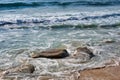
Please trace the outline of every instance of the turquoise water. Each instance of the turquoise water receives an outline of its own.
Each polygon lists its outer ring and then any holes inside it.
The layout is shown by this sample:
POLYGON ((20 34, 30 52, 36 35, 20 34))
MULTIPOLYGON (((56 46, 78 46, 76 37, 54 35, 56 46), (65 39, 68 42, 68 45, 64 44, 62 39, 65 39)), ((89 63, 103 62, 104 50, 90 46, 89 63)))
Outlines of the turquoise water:
MULTIPOLYGON (((40 47, 44 46, 44 48, 48 48, 52 46, 52 43, 56 43, 61 42, 61 40, 65 38, 67 42, 67 40, 71 39, 72 40, 88 38, 93 39, 95 34, 97 40, 97 33, 95 29, 93 28, 100 28, 98 27, 107 28, 114 28, 111 30, 113 30, 120 26, 120 7, 119 9, 120 0, 106 0, 102 1, 96 0, 58 0, 45 0, 47 1, 41 0, 1 0, 0 3, 0 34, 1 32, 0 45, 1 43, 0 49, 13 48, 13 49, 19 47, 40 47), (92 28, 90 29, 90 33, 86 33, 86 32, 88 28, 92 28), (73 33, 77 31, 79 33, 72 35, 67 35, 73 33), (86 36, 81 36, 81 34, 85 35, 86 36), (50 39, 46 39, 49 38, 50 36, 50 39), (63 36, 60 35, 62 34, 63 36)), ((102 36, 106 30, 103 30, 103 33, 100 35, 102 36)))

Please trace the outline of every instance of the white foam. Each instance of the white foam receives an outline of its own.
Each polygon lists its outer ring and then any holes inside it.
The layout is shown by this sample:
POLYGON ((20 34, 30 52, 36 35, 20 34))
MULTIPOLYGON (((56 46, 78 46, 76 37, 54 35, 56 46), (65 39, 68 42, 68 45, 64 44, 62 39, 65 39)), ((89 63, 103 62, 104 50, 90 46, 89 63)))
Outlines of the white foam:
POLYGON ((11 22, 13 24, 24 23, 24 22, 28 23, 41 22, 44 22, 40 24, 42 25, 46 24, 49 25, 65 24, 71 24, 72 22, 72 26, 74 23, 74 25, 81 24, 111 24, 118 23, 120 19, 120 16, 115 17, 113 16, 105 18, 92 19, 86 20, 82 20, 82 18, 89 17, 100 16, 112 14, 119 14, 120 11, 115 12, 113 11, 95 11, 91 12, 81 12, 71 13, 73 12, 69 13, 65 12, 66 13, 59 12, 61 13, 49 13, 45 14, 39 13, 35 13, 31 15, 25 14, 0 14, 0 22, 1 20, 0 24, 3 24, 5 22, 11 22), (72 17, 74 17, 78 19, 79 20, 66 20, 72 17))

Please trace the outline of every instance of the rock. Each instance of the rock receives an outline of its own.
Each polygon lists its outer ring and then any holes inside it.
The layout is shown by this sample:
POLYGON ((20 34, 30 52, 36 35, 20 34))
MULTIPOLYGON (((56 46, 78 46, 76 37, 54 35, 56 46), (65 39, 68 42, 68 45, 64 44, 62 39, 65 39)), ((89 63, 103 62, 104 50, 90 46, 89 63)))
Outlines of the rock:
POLYGON ((86 47, 80 47, 78 48, 77 48, 73 55, 74 58, 80 58, 84 60, 89 60, 90 59, 94 56, 93 52, 86 47))
POLYGON ((69 52, 68 54, 67 50, 63 49, 51 49, 47 50, 38 52, 33 52, 29 55, 33 58, 37 58, 41 57, 48 58, 63 58, 69 56, 69 52))
POLYGON ((95 69, 87 70, 80 71, 80 75, 79 80, 120 80, 120 74, 119 76, 120 72, 120 66, 116 66, 112 67, 108 67, 95 69))
POLYGON ((106 39, 101 42, 105 43, 114 43, 115 41, 111 39, 106 39))
POLYGON ((14 69, 13 72, 17 72, 28 73, 33 73, 35 71, 35 67, 31 64, 24 64, 14 69))

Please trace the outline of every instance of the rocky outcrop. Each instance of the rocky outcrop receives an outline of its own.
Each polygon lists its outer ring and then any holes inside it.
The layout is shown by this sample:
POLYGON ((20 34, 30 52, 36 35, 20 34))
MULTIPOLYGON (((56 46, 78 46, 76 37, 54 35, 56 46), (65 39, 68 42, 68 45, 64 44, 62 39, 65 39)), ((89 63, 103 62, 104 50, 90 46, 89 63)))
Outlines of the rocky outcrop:
POLYGON ((41 58, 39 57, 48 58, 64 58, 70 55, 69 54, 67 51, 68 50, 62 49, 48 49, 50 50, 40 51, 36 51, 38 52, 34 51, 29 55, 33 58, 41 58))
POLYGON ((119 76, 120 72, 120 66, 117 66, 113 67, 109 67, 97 69, 86 70, 80 71, 80 76, 78 80, 120 80, 120 74, 119 76))
POLYGON ((86 47, 78 47, 75 51, 73 55, 74 58, 80 58, 84 60, 88 60, 92 58, 94 55, 92 51, 86 47))

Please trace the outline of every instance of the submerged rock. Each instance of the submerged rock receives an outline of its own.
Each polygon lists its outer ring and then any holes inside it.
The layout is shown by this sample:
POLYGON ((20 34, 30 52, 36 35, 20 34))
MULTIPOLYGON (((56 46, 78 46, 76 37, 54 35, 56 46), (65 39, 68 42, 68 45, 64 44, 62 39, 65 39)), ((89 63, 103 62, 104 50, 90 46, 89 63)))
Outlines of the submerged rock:
POLYGON ((33 58, 38 58, 42 57, 47 58, 63 58, 69 56, 69 54, 66 49, 48 49, 50 50, 41 51, 37 52, 39 51, 36 52, 34 51, 29 55, 33 58))
POLYGON ((29 73, 33 73, 35 71, 35 67, 31 64, 24 64, 14 69, 13 71, 16 72, 29 73))
POLYGON ((78 47, 74 53, 73 56, 75 58, 79 58, 83 60, 87 60, 91 59, 94 55, 92 51, 86 47, 78 47))

